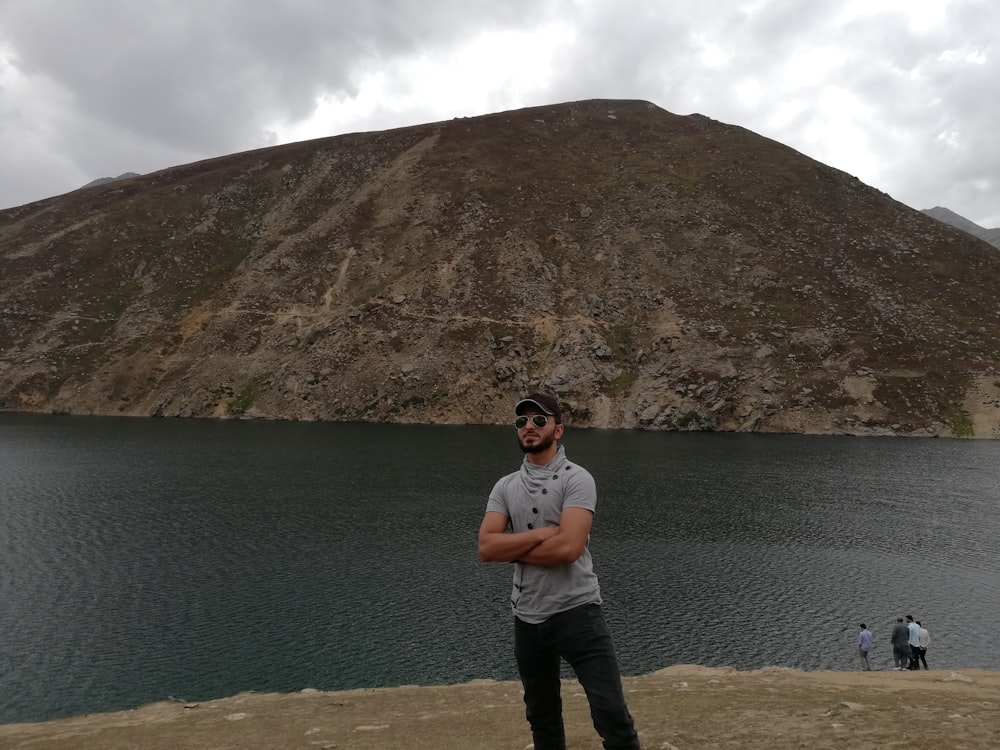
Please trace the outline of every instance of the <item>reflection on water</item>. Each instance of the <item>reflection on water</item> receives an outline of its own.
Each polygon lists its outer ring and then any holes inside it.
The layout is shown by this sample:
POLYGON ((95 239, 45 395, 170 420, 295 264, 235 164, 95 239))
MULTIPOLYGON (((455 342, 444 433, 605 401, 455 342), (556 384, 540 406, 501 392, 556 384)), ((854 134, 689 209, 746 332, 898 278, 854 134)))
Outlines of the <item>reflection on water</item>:
MULTIPOLYGON (((0 415, 0 721, 20 721, 125 708, 173 695, 196 701, 249 690, 280 691, 515 678, 510 650, 509 566, 478 563, 474 539, 492 483, 521 460, 507 428, 185 421, 0 415)), ((771 664, 809 669, 852 669, 857 623, 865 620, 876 634, 875 666, 890 667, 889 631, 895 614, 914 613, 932 633, 931 667, 1000 669, 1000 657, 980 645, 990 642, 1000 597, 1000 513, 996 477, 1000 444, 979 441, 569 431, 564 442, 571 458, 593 471, 600 498, 591 544, 624 671, 635 674, 682 662, 749 669, 771 664)))

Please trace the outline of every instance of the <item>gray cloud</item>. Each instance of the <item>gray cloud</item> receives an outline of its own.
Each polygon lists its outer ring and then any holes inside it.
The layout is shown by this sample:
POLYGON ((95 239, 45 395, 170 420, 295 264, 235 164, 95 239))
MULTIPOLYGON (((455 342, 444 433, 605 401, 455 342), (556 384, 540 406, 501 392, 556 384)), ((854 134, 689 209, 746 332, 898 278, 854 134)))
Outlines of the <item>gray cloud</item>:
POLYGON ((72 93, 75 112, 113 128, 141 134, 143 138, 199 152, 223 153, 228 147, 256 145, 262 131, 261 123, 276 118, 298 119, 309 115, 319 93, 355 94, 354 72, 383 60, 415 52, 426 46, 449 45, 473 26, 510 21, 510 10, 498 3, 449 1, 424 4, 403 1, 326 3, 315 0, 263 3, 100 0, 83 3, 31 0, 4 12, 3 26, 16 51, 20 66, 28 75, 44 75, 72 93))
MULTIPOLYGON (((942 204, 982 224, 1000 226, 1000 145, 993 136, 1000 109, 994 90, 1000 67, 995 46, 1000 7, 989 0, 934 1, 918 14, 902 1, 760 0, 739 5, 727 0, 550 0, 535 2, 472 0, 258 0, 252 3, 233 0, 91 0, 81 3, 52 0, 6 0, 0 10, 0 206, 14 205, 72 189, 94 178, 129 171, 142 172, 273 143, 275 124, 307 120, 320 98, 347 103, 364 97, 370 76, 383 74, 382 98, 327 133, 386 128, 497 109, 597 97, 646 99, 679 114, 697 112, 751 129, 851 173, 918 209, 942 204), (508 80, 446 106, 414 96, 406 72, 421 60, 445 60, 486 31, 528 31, 560 23, 572 36, 551 41, 558 57, 545 84, 524 92, 508 80)), ((515 48, 492 52, 500 66, 516 67, 524 53, 515 48)))

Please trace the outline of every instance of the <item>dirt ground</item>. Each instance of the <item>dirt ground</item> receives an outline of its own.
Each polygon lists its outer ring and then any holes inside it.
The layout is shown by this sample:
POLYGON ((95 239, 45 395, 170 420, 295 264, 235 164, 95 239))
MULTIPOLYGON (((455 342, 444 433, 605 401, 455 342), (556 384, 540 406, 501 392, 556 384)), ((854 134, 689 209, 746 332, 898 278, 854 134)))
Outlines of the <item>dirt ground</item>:
MULTIPOLYGON (((983 750, 1000 748, 1000 672, 976 670, 903 672, 804 672, 775 667, 749 672, 676 665, 646 676, 625 678, 625 688, 645 750, 794 749, 883 750, 983 750)), ((163 702, 124 712, 86 716, 37 724, 0 725, 0 748, 42 750, 477 750, 524 750, 531 747, 518 683, 478 681, 462 685, 283 694, 247 694, 201 703, 163 702)), ((569 750, 599 750, 601 743, 590 723, 586 700, 575 681, 563 684, 569 750)))

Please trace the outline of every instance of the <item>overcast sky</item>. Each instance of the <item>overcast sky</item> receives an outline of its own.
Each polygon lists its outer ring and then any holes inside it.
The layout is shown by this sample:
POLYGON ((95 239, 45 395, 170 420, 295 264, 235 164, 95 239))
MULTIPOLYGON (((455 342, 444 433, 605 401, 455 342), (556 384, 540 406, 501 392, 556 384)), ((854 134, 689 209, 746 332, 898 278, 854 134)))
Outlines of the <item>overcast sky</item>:
POLYGON ((644 99, 676 114, 699 113, 770 137, 853 175, 916 209, 945 206, 985 227, 1000 227, 1000 2, 996 0, 0 0, 0 207, 10 207, 75 189, 95 178, 158 169, 263 146, 350 132, 382 129, 531 106, 593 98, 644 99))

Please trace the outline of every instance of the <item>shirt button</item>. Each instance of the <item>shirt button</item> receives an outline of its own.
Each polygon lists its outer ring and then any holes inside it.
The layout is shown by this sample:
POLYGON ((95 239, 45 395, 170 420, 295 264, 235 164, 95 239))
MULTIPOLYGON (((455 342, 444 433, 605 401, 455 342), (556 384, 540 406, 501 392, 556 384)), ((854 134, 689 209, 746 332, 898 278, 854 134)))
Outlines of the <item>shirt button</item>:
POLYGON ((533 525, 532 523, 528 523, 527 526, 528 529, 533 529, 533 525))
POLYGON ((547 489, 542 489, 542 491, 541 491, 543 495, 546 494, 547 494, 547 489))
POLYGON ((538 514, 539 511, 538 511, 537 507, 531 509, 534 514, 538 514))

